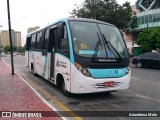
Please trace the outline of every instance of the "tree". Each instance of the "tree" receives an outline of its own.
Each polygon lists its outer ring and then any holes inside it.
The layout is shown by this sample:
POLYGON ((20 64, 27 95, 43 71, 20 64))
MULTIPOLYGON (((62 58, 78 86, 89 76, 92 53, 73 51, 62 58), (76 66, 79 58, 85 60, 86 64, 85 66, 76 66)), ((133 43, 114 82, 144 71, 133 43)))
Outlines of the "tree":
POLYGON ((160 0, 155 0, 156 4, 160 5, 160 0))
POLYGON ((11 46, 7 45, 5 46, 4 46, 3 50, 5 53, 6 55, 9 51, 10 53, 10 47, 11 46))
POLYGON ((17 48, 17 52, 21 53, 21 54, 25 52, 25 48, 21 46, 18 46, 17 48))
POLYGON ((14 52, 17 51, 17 46, 13 46, 13 50, 14 52))
POLYGON ((140 33, 137 40, 136 41, 137 44, 140 45, 143 51, 146 52, 150 51, 155 50, 158 48, 160 48, 160 33, 159 35, 160 31, 160 28, 151 28, 153 29, 148 29, 140 33))
POLYGON ((85 0, 83 4, 81 6, 77 6, 76 4, 76 8, 73 9, 71 13, 72 16, 83 18, 87 18, 94 19, 110 23, 115 25, 120 29, 124 30, 125 31, 127 29, 133 29, 138 26, 134 23, 138 23, 135 21, 137 20, 135 14, 132 13, 132 10, 129 2, 125 2, 123 5, 119 5, 116 0, 85 0))

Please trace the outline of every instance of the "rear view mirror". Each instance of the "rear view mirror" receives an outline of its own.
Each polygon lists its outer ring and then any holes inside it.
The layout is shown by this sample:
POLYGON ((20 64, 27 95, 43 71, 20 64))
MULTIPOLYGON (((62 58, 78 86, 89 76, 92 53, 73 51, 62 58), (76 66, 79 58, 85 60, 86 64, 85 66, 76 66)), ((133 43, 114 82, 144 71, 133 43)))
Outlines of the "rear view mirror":
POLYGON ((58 32, 58 38, 60 39, 64 37, 64 26, 62 24, 60 27, 59 25, 58 32))
POLYGON ((68 51, 69 50, 69 46, 68 39, 61 39, 61 49, 65 51, 68 51))

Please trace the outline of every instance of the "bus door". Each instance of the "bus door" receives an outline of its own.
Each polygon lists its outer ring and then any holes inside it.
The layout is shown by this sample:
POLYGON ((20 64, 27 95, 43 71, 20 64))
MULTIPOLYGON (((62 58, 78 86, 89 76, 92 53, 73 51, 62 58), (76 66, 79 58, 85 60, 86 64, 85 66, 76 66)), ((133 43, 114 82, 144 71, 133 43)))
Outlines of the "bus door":
POLYGON ((51 28, 49 31, 49 51, 51 52, 50 61, 50 68, 49 66, 50 70, 50 79, 54 80, 54 69, 55 55, 55 42, 57 38, 57 36, 58 28, 51 28))

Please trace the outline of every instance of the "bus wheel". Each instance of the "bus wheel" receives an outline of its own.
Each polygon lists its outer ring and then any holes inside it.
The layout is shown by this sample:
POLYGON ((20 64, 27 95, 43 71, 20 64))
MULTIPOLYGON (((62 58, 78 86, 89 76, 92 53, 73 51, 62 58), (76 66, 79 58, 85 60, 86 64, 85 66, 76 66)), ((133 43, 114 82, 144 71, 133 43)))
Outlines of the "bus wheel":
POLYGON ((71 97, 72 95, 73 94, 67 91, 65 86, 65 82, 63 80, 62 84, 61 89, 62 87, 62 93, 67 97, 71 97))
POLYGON ((34 65, 32 63, 32 67, 33 75, 37 77, 38 76, 36 72, 35 71, 34 65))

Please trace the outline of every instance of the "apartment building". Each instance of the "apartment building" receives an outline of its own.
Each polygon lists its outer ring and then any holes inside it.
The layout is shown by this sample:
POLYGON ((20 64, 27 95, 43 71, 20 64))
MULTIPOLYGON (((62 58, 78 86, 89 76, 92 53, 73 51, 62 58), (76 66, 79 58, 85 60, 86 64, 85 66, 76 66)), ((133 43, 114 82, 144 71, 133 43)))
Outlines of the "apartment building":
MULTIPOLYGON (((0 35, 0 45, 7 46, 5 45, 10 45, 9 32, 8 30, 1 30, 0 35)), ((17 46, 21 46, 21 32, 17 31, 11 30, 11 34, 12 40, 13 45, 17 46)))
POLYGON ((28 33, 32 32, 40 28, 39 26, 34 26, 36 27, 30 27, 27 29, 27 33, 28 33))

